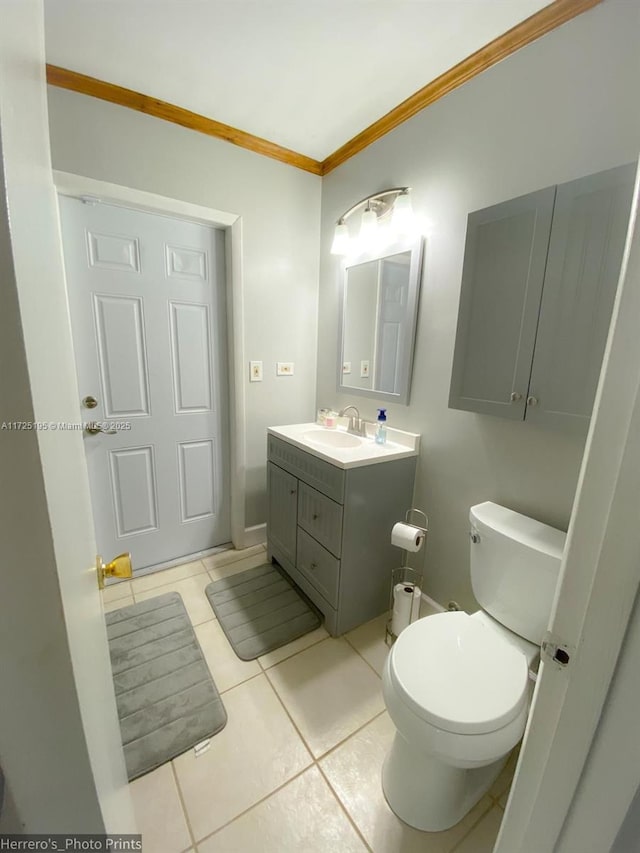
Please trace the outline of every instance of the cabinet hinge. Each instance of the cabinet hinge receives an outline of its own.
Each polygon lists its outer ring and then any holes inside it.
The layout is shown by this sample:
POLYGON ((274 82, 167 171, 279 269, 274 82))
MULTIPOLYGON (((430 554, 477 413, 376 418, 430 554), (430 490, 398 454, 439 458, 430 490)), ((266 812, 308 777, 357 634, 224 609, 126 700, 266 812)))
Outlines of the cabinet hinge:
POLYGON ((546 632, 543 638, 541 649, 541 658, 546 663, 552 663, 563 669, 569 665, 575 652, 575 648, 564 642, 558 637, 550 632, 546 632))

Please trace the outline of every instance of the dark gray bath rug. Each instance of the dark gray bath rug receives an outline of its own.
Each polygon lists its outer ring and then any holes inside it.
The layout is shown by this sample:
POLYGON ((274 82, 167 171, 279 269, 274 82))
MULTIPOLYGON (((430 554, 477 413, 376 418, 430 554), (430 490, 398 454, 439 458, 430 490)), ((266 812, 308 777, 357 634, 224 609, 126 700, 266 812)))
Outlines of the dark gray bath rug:
POLYGON ((275 565, 267 563, 262 565, 214 582, 208 585, 205 590, 210 603, 227 637, 238 657, 244 660, 252 660, 282 646, 320 626, 321 620, 319 613, 309 601, 275 565))
POLYGON ((198 642, 180 595, 172 592, 106 614, 107 631, 120 725, 128 776, 131 780, 153 769, 221 730, 227 722, 226 712, 198 642))

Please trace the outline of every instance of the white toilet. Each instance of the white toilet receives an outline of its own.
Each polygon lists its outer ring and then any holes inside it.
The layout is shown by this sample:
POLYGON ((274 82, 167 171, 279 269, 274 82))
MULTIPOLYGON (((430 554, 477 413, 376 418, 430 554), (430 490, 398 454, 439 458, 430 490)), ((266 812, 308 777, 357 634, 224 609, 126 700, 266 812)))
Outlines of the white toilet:
POLYGON ((471 615, 460 611, 441 613, 418 620, 404 630, 390 651, 383 674, 383 689, 386 705, 397 731, 382 771, 382 786, 390 807, 406 824, 425 831, 442 831, 458 823, 488 790, 524 732, 531 696, 529 669, 538 656, 552 606, 566 534, 497 504, 485 502, 470 509, 470 568, 473 591, 482 609, 471 615))

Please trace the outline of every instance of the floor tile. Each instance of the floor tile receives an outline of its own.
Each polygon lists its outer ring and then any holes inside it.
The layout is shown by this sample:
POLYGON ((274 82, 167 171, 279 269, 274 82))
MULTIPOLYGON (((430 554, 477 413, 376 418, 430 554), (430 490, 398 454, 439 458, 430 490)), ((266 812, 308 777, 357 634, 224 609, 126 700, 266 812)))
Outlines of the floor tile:
POLYGON ((243 661, 234 652, 217 620, 213 620, 196 626, 195 631, 204 655, 217 687, 220 692, 227 690, 262 672, 261 668, 257 661, 243 661))
POLYGON ((320 765, 334 790, 375 853, 449 853, 492 805, 490 797, 484 797, 476 806, 458 825, 444 832, 426 833, 411 828, 396 817, 387 804, 381 786, 381 772, 384 759, 393 739, 395 727, 386 713, 379 716, 320 761, 320 765))
POLYGON ((143 592, 134 591, 136 602, 142 601, 171 592, 178 592, 181 596, 193 626, 216 618, 204 591, 210 580, 209 575, 205 572, 200 574, 180 580, 143 592))
POLYGON ((250 853, 255 850, 264 853, 328 853, 334 851, 341 853, 366 853, 367 849, 349 821, 317 768, 312 767, 271 796, 203 842, 198 845, 199 853, 250 853))
POLYGON ((459 846, 455 848, 455 853, 492 853, 500 827, 503 816, 502 810, 495 805, 481 820, 465 838, 459 846))
POLYGON ((121 598, 125 598, 132 594, 131 586, 131 582, 127 580, 112 584, 110 584, 102 590, 102 599, 104 603, 109 603, 121 598))
POLYGON ((231 549, 208 556, 203 558, 203 562, 207 570, 233 563, 239 560, 250 558, 259 555, 264 556, 265 552, 265 547, 261 544, 242 549, 231 549))
POLYGON ((143 848, 156 853, 179 853, 192 845, 192 841, 190 837, 180 800, 171 764, 167 763, 131 783, 129 787, 133 802, 138 828, 142 835, 143 848))
POLYGON ((268 676, 315 757, 323 754, 384 709, 380 679, 345 640, 329 638, 321 642, 268 670, 268 676))
POLYGON ((265 675, 260 675, 225 693, 223 699, 228 715, 227 726, 212 739, 210 748, 197 759, 191 750, 173 760, 190 824, 197 840, 206 837, 274 791, 311 764, 311 757, 269 684, 265 675))
POLYGON ((198 560, 156 572, 136 578, 131 582, 134 595, 145 592, 152 589, 174 583, 177 581, 203 573, 205 569, 203 562, 199 560, 198 560))
POLYGON ((107 602, 103 602, 103 611, 107 613, 133 604, 134 602, 133 596, 130 594, 125 597, 117 599, 113 601, 107 602))
POLYGON ((358 627, 347 634, 346 639, 381 677, 384 664, 390 650, 385 641, 385 630, 388 619, 388 612, 358 627))
POLYGON ((328 633, 324 627, 320 627, 275 650, 257 658, 263 669, 267 669, 320 641, 329 637, 328 633))
POLYGON ((212 565, 208 570, 209 575, 213 581, 236 574, 267 563, 266 552, 261 549, 253 555, 219 565, 212 565))

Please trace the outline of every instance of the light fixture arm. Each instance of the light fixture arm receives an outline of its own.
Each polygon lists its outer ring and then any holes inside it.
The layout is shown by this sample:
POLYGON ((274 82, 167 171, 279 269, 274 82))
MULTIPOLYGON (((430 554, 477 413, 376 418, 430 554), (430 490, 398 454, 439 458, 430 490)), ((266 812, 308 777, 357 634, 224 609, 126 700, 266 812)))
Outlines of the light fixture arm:
POLYGON ((358 210, 368 205, 376 212, 378 216, 383 215, 389 211, 397 197, 410 191, 411 187, 396 187, 372 194, 364 198, 346 210, 338 220, 338 224, 344 224, 349 217, 358 210))

